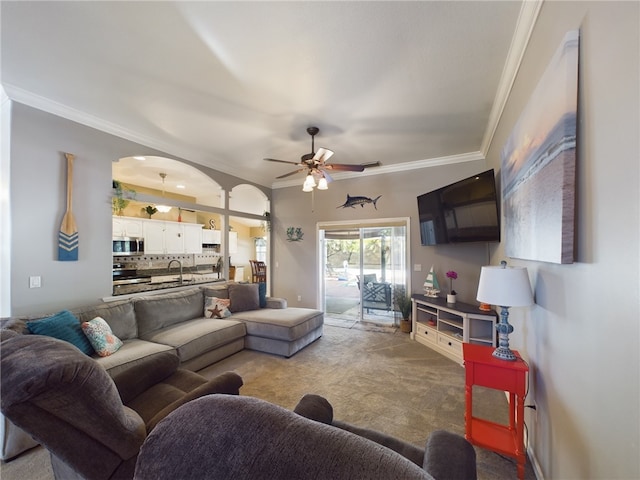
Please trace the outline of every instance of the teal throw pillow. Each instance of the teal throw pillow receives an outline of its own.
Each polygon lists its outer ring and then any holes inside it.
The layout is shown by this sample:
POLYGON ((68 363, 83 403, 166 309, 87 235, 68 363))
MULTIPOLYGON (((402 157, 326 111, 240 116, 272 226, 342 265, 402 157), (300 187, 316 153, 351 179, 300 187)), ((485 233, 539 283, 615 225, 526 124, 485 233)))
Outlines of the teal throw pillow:
POLYGON ((259 296, 259 304, 260 308, 265 308, 267 304, 266 295, 266 283, 264 282, 260 282, 258 283, 259 289, 258 288, 259 296))
POLYGON ((27 322, 27 328, 33 334, 43 335, 59 339, 71 343, 84 353, 88 355, 92 355, 94 350, 89 341, 83 332, 79 321, 71 312, 64 310, 50 317, 27 322))

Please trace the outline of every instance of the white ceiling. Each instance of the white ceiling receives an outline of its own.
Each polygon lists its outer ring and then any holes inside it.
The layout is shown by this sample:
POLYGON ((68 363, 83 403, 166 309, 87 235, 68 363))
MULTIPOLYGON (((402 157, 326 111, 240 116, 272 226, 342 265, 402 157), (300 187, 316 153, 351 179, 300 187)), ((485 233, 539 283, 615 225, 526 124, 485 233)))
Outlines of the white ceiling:
MULTIPOLYGON (((503 1, 199 2, 1 2, 2 85, 12 99, 266 186, 287 186, 273 180, 296 167, 261 160, 265 157, 296 161, 312 147, 306 128, 312 124, 320 128, 315 145, 335 151, 330 163, 381 163, 380 172, 411 166, 483 158, 535 18, 529 2, 503 1)), ((297 176, 287 178, 288 184, 303 182, 297 176)))

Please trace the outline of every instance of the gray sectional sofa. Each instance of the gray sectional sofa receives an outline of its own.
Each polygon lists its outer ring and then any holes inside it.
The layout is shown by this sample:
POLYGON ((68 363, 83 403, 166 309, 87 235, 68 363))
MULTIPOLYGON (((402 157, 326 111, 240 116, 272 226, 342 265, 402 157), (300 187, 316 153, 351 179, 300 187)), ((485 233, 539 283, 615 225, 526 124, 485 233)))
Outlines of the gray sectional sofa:
MULTIPOLYGON (((103 318, 123 345, 110 356, 92 356, 112 377, 124 372, 144 359, 169 352, 178 356, 181 368, 197 371, 245 348, 282 356, 289 357, 322 336, 324 319, 323 311, 305 308, 289 308, 285 299, 263 297, 258 284, 240 284, 230 283, 211 286, 196 287, 176 292, 142 296, 70 310, 83 323, 98 317, 103 318), (214 297, 228 300, 231 316, 224 318, 205 318, 205 301, 214 297)), ((3 460, 11 458, 36 444, 3 417, 0 422, 3 460)), ((27 318, 3 319, 2 328, 28 335, 27 318)))

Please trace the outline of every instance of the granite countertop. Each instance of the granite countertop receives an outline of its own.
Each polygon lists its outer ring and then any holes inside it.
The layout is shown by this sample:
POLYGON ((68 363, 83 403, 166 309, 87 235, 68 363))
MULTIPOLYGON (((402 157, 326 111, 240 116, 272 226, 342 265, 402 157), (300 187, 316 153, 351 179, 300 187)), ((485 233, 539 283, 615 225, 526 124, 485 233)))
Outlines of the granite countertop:
POLYGON ((204 284, 220 282, 226 282, 225 278, 217 278, 211 273, 205 274, 183 274, 183 280, 182 284, 178 281, 179 275, 175 274, 171 275, 152 277, 152 282, 148 283, 144 283, 117 285, 113 285, 113 295, 115 296, 160 290, 204 284))

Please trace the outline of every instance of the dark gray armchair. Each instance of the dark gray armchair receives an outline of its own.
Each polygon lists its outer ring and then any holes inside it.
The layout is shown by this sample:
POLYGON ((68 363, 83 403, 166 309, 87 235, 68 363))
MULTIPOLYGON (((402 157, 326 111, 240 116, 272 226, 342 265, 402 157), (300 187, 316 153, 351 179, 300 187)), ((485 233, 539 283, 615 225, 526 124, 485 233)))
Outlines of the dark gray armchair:
POLYGON ((0 366, 2 395, 1 412, 16 425, 31 435, 49 451, 55 476, 60 479, 131 479, 140 447, 149 433, 159 421, 176 408, 198 397, 212 393, 238 394, 243 381, 236 373, 228 372, 209 381, 194 372, 178 369, 178 357, 169 352, 144 362, 112 379, 100 365, 67 342, 39 335, 16 335, 2 338, 0 366))
POLYGON ((284 408, 256 398, 235 396, 213 395, 200 398, 181 407, 163 419, 145 441, 139 455, 134 478, 138 480, 168 480, 183 479, 196 480, 315 479, 348 480, 385 479, 402 479, 475 480, 475 450, 464 438, 445 432, 433 432, 418 464, 380 442, 370 439, 363 435, 307 418, 284 408))
POLYGON ((334 419, 332 406, 324 397, 313 394, 305 394, 293 410, 298 414, 307 418, 347 431, 393 450, 417 465, 421 467, 437 480, 473 480, 477 478, 476 455, 473 446, 463 437, 447 431, 439 430, 432 432, 428 438, 424 449, 417 446, 381 432, 334 419))

